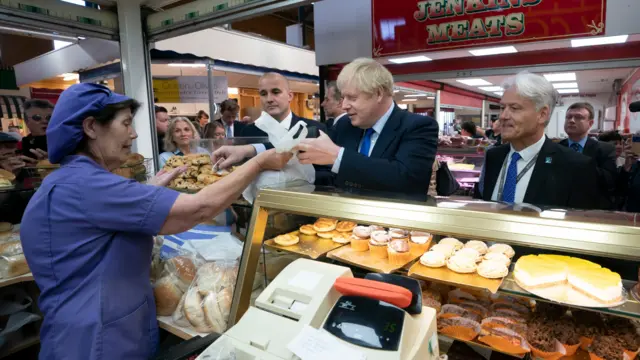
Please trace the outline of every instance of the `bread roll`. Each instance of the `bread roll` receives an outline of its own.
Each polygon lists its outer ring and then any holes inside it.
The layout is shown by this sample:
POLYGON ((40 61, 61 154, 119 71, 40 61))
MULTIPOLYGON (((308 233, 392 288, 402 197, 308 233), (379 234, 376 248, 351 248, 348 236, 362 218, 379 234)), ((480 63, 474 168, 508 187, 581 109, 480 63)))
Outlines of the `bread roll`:
POLYGON ((197 287, 191 287, 187 292, 185 296, 184 306, 183 311, 186 318, 197 331, 203 333, 209 333, 213 331, 207 321, 203 309, 203 298, 200 294, 197 287))
POLYGON ((175 310, 172 316, 172 319, 174 323, 175 324, 182 327, 189 327, 190 325, 189 321, 187 319, 184 315, 184 304, 186 296, 186 294, 183 294, 178 305, 175 310))
POLYGON ((13 229, 13 225, 11 223, 7 222, 0 222, 0 232, 5 232, 10 231, 13 229))
POLYGON ((228 319, 224 317, 223 313, 222 313, 218 294, 211 292, 204 298, 204 304, 203 308, 204 312, 207 322, 211 325, 212 331, 216 333, 221 334, 226 330, 227 324, 228 319))
POLYGON ((194 279, 197 273, 197 269, 193 261, 189 257, 185 256, 176 256, 166 262, 165 267, 166 271, 176 276, 180 280, 178 285, 183 292, 187 291, 188 287, 190 286, 194 279))
POLYGON ((178 306, 183 295, 183 291, 177 286, 178 281, 174 276, 170 275, 158 280, 154 288, 154 295, 156 303, 156 311, 158 316, 171 316, 178 306))

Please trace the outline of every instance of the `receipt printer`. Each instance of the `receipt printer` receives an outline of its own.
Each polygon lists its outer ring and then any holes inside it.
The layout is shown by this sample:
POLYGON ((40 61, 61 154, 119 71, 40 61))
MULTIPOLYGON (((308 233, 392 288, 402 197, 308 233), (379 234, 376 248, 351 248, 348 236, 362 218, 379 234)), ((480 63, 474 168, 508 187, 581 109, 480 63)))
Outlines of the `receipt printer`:
MULTIPOLYGON (((240 360, 292 360, 300 358, 292 350, 303 348, 312 352, 328 351, 335 356, 345 354, 362 359, 436 360, 439 356, 435 309, 424 307, 411 313, 399 306, 407 306, 407 290, 394 285, 382 284, 373 280, 354 279, 350 268, 304 259, 298 259, 285 268, 267 287, 239 321, 199 356, 197 360, 213 360, 226 359, 225 355, 240 360), (301 339, 300 334, 312 334, 307 338, 301 339)), ((415 299, 410 303, 415 306, 415 299)))

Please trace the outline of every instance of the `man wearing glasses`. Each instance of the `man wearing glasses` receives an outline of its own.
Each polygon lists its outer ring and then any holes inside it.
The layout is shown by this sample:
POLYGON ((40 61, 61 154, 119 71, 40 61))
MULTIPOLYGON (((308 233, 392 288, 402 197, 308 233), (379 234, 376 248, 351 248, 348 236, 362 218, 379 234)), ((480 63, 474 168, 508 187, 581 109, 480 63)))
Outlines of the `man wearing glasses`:
POLYGON ((25 122, 30 132, 30 134, 22 139, 22 154, 37 160, 47 159, 47 146, 46 131, 54 106, 48 100, 34 99, 30 99, 24 103, 24 115, 25 122))
POLYGON ((616 183, 617 172, 615 147, 611 144, 599 141, 588 137, 589 132, 594 123, 594 109, 591 104, 584 102, 579 102, 571 105, 567 110, 565 120, 564 129, 568 136, 568 139, 562 140, 559 145, 567 146, 577 152, 596 160, 600 193, 603 198, 605 208, 611 208, 612 204, 611 199, 616 183))

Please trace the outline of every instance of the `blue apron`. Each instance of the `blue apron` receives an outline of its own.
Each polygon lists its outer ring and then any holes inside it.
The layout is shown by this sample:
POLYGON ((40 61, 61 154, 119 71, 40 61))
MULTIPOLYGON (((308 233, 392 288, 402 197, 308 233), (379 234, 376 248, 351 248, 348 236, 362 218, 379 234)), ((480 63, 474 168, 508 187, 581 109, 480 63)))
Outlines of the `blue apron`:
POLYGON ((156 351, 158 334, 154 300, 149 278, 153 235, 159 232, 178 194, 170 189, 144 185, 110 173, 89 158, 82 156, 68 156, 62 163, 62 167, 47 177, 30 202, 23 217, 21 235, 25 255, 41 292, 39 303, 44 319, 41 329, 41 360, 90 360, 122 359, 141 360, 150 358, 156 351))

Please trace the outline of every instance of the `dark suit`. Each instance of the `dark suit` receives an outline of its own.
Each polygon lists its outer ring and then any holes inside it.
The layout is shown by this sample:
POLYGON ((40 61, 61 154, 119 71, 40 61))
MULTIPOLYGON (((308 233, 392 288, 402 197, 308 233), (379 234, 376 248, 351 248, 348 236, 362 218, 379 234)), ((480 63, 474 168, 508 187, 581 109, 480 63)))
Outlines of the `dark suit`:
MULTIPOLYGON (((611 209, 613 207, 612 196, 616 186, 617 169, 616 162, 615 146, 612 144, 601 142, 591 138, 588 138, 583 149, 582 154, 591 158, 595 159, 597 165, 598 183, 603 204, 602 208, 607 208, 611 209)), ((566 147, 569 147, 568 139, 564 139, 559 144, 566 147)))
MULTIPOLYGON (((309 137, 314 137, 314 138, 319 136, 319 131, 327 132, 325 125, 317 121, 307 119, 299 117, 292 112, 292 116, 291 123, 289 129, 295 126, 298 121, 302 121, 306 123, 309 131, 309 137)), ((265 132, 261 130, 254 124, 249 125, 245 126, 240 136, 243 137, 266 137, 268 136, 265 132)), ((266 149, 270 149, 274 147, 269 143, 264 143, 266 149)), ((300 130, 295 136, 299 135, 300 130)))
POLYGON ((346 116, 340 119, 331 135, 333 141, 344 150, 338 174, 331 173, 333 185, 342 188, 366 189, 403 194, 416 194, 426 197, 430 181, 433 163, 436 154, 438 133, 438 125, 435 119, 407 112, 394 105, 394 109, 377 139, 369 157, 359 153, 359 147, 364 131, 352 125, 350 119, 346 116))
MULTIPOLYGON (((525 195, 523 202, 535 205, 550 206, 565 208, 594 209, 599 208, 596 165, 594 160, 577 153, 573 150, 555 143, 547 138, 544 143, 536 161, 525 195)), ((491 201, 495 186, 499 186, 499 175, 505 160, 511 149, 510 145, 506 144, 489 149, 486 154, 484 169, 484 184, 482 198, 487 201, 491 201)))

